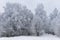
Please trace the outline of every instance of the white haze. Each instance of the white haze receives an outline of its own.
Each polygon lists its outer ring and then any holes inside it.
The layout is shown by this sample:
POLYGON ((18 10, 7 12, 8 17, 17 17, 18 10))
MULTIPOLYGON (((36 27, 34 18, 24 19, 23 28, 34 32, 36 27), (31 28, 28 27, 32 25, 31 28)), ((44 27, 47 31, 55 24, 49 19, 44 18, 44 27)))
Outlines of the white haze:
POLYGON ((3 6, 5 6, 7 2, 14 3, 20 3, 27 6, 28 10, 29 8, 34 14, 35 9, 37 5, 37 4, 42 3, 43 3, 44 6, 46 11, 47 11, 48 14, 52 12, 54 8, 57 8, 60 12, 60 0, 0 0, 0 13, 4 12, 4 10, 3 6))

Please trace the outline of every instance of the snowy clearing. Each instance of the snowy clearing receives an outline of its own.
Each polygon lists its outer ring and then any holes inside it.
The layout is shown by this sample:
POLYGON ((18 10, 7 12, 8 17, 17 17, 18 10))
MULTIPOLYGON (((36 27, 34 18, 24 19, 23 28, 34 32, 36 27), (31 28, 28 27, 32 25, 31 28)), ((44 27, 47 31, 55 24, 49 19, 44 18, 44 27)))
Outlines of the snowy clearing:
POLYGON ((7 37, 2 38, 4 37, 0 38, 0 40, 60 40, 60 38, 57 37, 52 35, 44 35, 42 36, 37 36, 39 37, 35 36, 25 36, 15 37, 5 38, 7 37))

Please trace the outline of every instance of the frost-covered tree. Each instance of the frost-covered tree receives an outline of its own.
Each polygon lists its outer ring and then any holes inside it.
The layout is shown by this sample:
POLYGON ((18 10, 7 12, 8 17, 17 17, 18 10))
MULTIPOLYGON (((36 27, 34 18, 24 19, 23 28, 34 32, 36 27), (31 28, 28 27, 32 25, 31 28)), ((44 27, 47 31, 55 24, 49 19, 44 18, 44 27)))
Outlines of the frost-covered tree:
POLYGON ((44 30, 42 26, 44 25, 40 23, 43 23, 39 16, 35 15, 34 16, 32 22, 32 34, 36 36, 39 36, 43 34, 42 30, 43 32, 44 30))
POLYGON ((51 25, 55 34, 56 35, 60 37, 60 12, 59 14, 51 23, 51 25))
POLYGON ((55 17, 56 19, 56 17, 58 13, 58 9, 56 8, 52 11, 54 12, 50 14, 50 20, 53 20, 55 17))
MULTIPOLYGON (((36 15, 40 17, 40 18, 43 22, 45 25, 47 18, 47 14, 45 10, 44 11, 44 7, 43 4, 38 4, 40 5, 37 5, 36 11, 36 15)), ((43 24, 43 26, 44 26, 44 25, 43 24)))
POLYGON ((37 18, 36 17, 36 22, 34 22, 35 24, 36 34, 39 36, 41 34, 42 30, 45 30, 46 26, 46 22, 47 24, 46 19, 47 19, 46 10, 45 12, 44 8, 43 4, 39 4, 38 6, 37 4, 37 7, 35 11, 36 11, 35 15, 37 18))
POLYGON ((4 29, 4 33, 3 31, 2 36, 11 36, 22 35, 31 35, 31 22, 33 18, 33 15, 31 11, 26 8, 26 6, 22 6, 21 4, 13 3, 14 4, 10 3, 7 3, 5 8, 4 6, 5 12, 1 15, 3 15, 3 17, 2 21, 3 19, 2 24, 4 25, 2 25, 4 29), (5 35, 3 35, 3 34, 4 34, 5 35))
POLYGON ((58 9, 56 7, 53 11, 53 13, 51 13, 49 17, 50 17, 49 22, 49 30, 53 35, 54 33, 52 23, 54 20, 58 15, 58 9))

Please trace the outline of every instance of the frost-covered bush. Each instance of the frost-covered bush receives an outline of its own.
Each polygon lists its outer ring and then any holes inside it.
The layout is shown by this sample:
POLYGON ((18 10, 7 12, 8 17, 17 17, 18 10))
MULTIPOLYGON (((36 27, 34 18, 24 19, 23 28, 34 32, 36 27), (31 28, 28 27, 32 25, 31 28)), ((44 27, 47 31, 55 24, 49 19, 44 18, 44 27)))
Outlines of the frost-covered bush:
POLYGON ((27 7, 20 5, 22 4, 12 3, 14 4, 8 3, 7 3, 5 8, 5 12, 1 15, 3 15, 0 21, 0 26, 1 24, 2 28, 0 31, 3 29, 2 33, 3 31, 3 33, 0 34, 3 36, 12 36, 25 35, 31 35, 31 22, 33 18, 33 15, 31 11, 26 8, 27 7))

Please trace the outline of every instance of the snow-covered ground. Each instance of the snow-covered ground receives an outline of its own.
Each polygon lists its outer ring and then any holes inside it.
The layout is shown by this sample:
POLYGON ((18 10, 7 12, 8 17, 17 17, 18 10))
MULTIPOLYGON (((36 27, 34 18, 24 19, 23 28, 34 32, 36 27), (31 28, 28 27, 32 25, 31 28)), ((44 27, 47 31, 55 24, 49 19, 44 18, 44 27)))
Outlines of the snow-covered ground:
POLYGON ((52 35, 44 35, 42 36, 37 36, 39 37, 35 36, 26 36, 14 37, 9 37, 11 38, 4 37, 0 38, 0 40, 60 40, 60 38, 57 37, 52 35))

